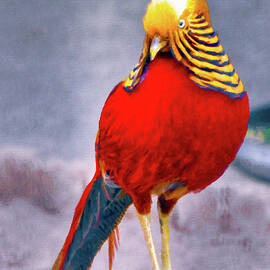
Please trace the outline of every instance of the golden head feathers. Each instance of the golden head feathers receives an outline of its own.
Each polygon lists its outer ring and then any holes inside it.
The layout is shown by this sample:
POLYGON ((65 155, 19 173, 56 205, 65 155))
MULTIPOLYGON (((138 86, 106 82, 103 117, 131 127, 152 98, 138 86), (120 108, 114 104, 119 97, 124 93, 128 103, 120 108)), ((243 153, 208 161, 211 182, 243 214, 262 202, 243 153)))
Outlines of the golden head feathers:
POLYGON ((208 6, 206 0, 151 0, 146 12, 143 23, 146 33, 142 54, 139 62, 124 82, 124 88, 128 91, 132 91, 140 81, 141 76, 143 73, 145 65, 152 61, 160 51, 171 51, 173 57, 182 64, 189 70, 189 78, 202 88, 222 92, 233 98, 241 98, 244 94, 244 88, 240 79, 223 48, 216 33, 211 24, 208 6))
POLYGON ((206 0, 153 0, 149 3, 143 22, 144 28, 146 32, 149 36, 153 36, 158 33, 162 38, 167 38, 170 32, 176 30, 178 26, 180 19, 186 19, 191 14, 195 15, 203 13, 205 17, 209 20, 208 6, 206 0))
POLYGON ((175 10, 168 1, 159 1, 155 0, 150 3, 143 21, 144 28, 146 32, 149 36, 154 36, 155 34, 159 34, 160 36, 164 38, 168 36, 168 30, 174 30, 177 28, 178 22, 178 17, 179 17, 175 10))

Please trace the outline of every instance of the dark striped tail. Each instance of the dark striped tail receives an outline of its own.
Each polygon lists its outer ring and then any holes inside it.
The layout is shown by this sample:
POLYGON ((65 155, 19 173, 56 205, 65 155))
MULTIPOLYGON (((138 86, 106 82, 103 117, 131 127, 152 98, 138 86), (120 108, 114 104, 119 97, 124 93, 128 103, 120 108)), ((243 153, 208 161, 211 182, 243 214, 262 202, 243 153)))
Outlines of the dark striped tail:
POLYGON ((52 270, 85 270, 90 267, 96 254, 106 239, 111 236, 117 226, 120 222, 125 212, 132 201, 131 197, 123 191, 121 187, 116 184, 109 179, 101 178, 94 178, 86 188, 76 208, 70 230, 63 247, 58 256, 52 270))

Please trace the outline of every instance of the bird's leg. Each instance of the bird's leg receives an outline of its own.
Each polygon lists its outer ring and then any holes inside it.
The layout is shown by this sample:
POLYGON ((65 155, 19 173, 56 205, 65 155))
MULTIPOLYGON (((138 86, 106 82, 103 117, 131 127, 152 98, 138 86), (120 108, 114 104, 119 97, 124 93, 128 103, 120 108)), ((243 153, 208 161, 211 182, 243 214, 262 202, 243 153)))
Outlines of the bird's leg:
POLYGON ((169 247, 169 227, 168 223, 169 219, 169 215, 167 214, 165 214, 160 211, 159 213, 160 227, 161 233, 162 247, 161 252, 162 266, 162 270, 171 270, 170 250, 169 247))
POLYGON ((162 247, 161 252, 162 266, 162 270, 172 270, 171 265, 170 255, 169 240, 169 212, 164 211, 164 208, 163 208, 165 201, 161 195, 158 200, 158 210, 160 226, 161 236, 162 247))
POLYGON ((155 248, 152 236, 150 224, 150 213, 148 214, 139 214, 138 212, 138 216, 144 233, 145 241, 146 241, 149 252, 152 259, 152 265, 154 270, 160 270, 158 259, 155 248))
POLYGON ((181 197, 189 191, 184 187, 178 187, 179 190, 173 189, 167 191, 158 197, 158 212, 159 216, 160 226, 162 245, 161 253, 162 265, 162 270, 172 270, 171 265, 170 255, 169 240, 169 216, 171 211, 178 200, 181 197))

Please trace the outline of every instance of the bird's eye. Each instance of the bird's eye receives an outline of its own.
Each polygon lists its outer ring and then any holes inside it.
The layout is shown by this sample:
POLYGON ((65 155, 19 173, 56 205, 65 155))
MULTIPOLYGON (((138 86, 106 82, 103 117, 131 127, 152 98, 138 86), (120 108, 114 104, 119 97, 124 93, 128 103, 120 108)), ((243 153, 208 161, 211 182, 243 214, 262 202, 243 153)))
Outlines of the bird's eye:
POLYGON ((185 26, 185 20, 181 19, 179 23, 179 27, 182 28, 186 27, 185 26))

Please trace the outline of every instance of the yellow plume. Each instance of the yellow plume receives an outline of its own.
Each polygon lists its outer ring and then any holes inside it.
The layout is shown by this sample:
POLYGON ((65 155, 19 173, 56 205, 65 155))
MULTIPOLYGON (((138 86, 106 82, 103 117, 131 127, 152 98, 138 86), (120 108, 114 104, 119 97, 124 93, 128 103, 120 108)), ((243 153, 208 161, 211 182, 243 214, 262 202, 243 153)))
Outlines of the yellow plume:
MULTIPOLYGON (((187 4, 187 8, 189 12, 190 13, 195 15, 198 14, 203 14, 208 22, 210 23, 210 21, 209 10, 208 5, 206 0, 188 0, 187 4)), ((178 1, 182 1, 180 0, 175 0, 178 1)))
POLYGON ((210 22, 208 6, 206 0, 152 0, 148 6, 143 22, 144 28, 147 34, 152 38, 155 34, 159 34, 164 39, 168 38, 170 32, 175 31, 178 27, 179 22, 180 18, 185 19, 190 15, 194 15, 204 14, 206 20, 210 22))
POLYGON ((147 34, 152 37, 156 34, 158 34, 164 38, 168 36, 168 30, 174 30, 177 28, 178 24, 178 17, 173 7, 166 1, 151 1, 151 2, 148 6, 143 22, 144 28, 147 34))

